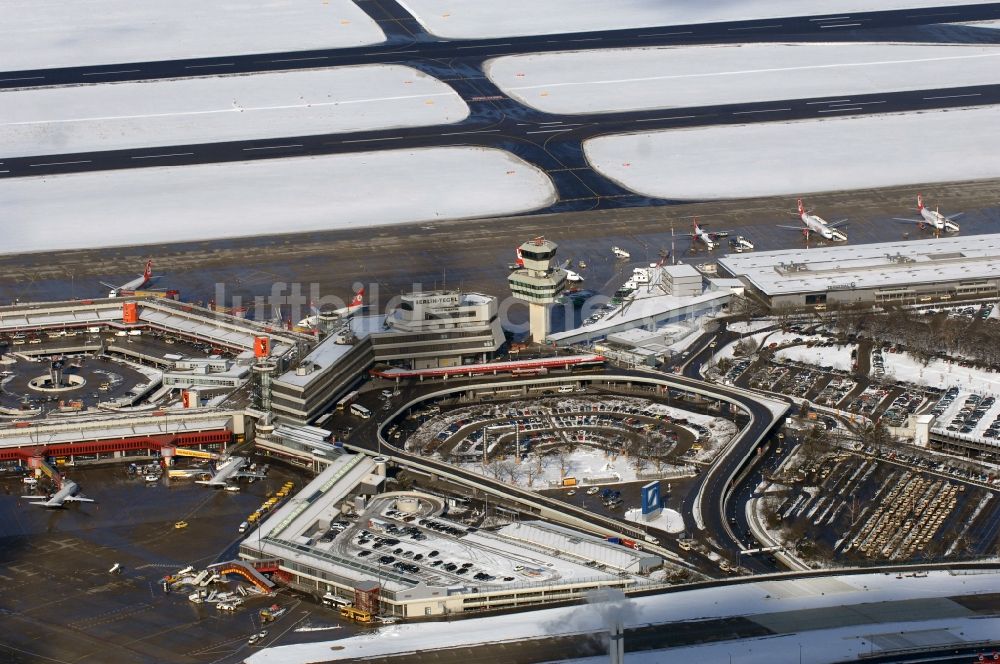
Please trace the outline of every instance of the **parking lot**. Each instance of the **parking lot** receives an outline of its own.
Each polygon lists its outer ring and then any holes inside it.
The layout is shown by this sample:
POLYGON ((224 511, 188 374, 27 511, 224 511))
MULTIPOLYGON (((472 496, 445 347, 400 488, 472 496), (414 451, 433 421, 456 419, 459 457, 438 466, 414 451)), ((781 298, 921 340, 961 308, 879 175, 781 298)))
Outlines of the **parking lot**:
POLYGON ((1000 510, 995 491, 969 483, 943 463, 895 451, 887 451, 884 456, 862 450, 858 453, 839 452, 826 455, 812 463, 800 464, 794 456, 765 478, 764 515, 770 526, 794 542, 800 552, 824 560, 835 560, 842 563, 877 561, 915 561, 981 555, 994 550, 1000 528, 1000 510))
MULTIPOLYGON (((412 416, 426 418, 404 441, 408 450, 438 458, 535 489, 572 484, 629 482, 644 478, 677 477, 694 474, 694 464, 707 462, 736 434, 736 426, 726 419, 689 411, 648 399, 607 394, 577 393, 540 398, 528 401, 517 399, 451 408, 435 408, 412 416)), ((402 430, 390 428, 389 434, 393 441, 402 430)))

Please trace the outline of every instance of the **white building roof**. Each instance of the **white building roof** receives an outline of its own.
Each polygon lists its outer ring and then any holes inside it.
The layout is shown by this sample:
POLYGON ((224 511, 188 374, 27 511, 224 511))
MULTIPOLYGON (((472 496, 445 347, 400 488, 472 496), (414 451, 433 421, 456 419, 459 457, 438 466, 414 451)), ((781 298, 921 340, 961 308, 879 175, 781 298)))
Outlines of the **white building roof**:
POLYGON ((592 560, 612 568, 635 573, 642 572, 643 568, 654 567, 663 561, 655 555, 638 551, 620 544, 608 542, 602 539, 565 528, 558 525, 539 521, 516 522, 503 527, 498 532, 505 537, 543 546, 558 552, 585 560, 592 560))
POLYGON ((144 414, 138 415, 99 417, 89 414, 57 421, 33 423, 30 427, 21 428, 10 426, 0 427, 0 448, 15 448, 36 445, 47 445, 159 435, 170 433, 224 429, 232 426, 232 417, 217 413, 188 413, 172 410, 163 415, 144 414))
POLYGON ((767 295, 821 292, 836 290, 897 287, 915 284, 982 280, 1000 277, 1000 234, 990 234, 855 245, 816 247, 808 250, 798 249, 728 255, 718 261, 731 274, 746 280, 767 295))
POLYGON ((721 300, 728 300, 731 296, 730 292, 709 291, 697 296, 683 297, 668 295, 651 295, 639 294, 634 300, 604 317, 593 324, 549 335, 548 339, 556 342, 581 336, 596 337, 612 332, 618 332, 629 328, 658 320, 680 312, 686 308, 721 300))
POLYGON ((666 265, 662 268, 664 273, 674 279, 683 278, 701 278, 701 273, 692 265, 681 263, 673 265, 666 265))

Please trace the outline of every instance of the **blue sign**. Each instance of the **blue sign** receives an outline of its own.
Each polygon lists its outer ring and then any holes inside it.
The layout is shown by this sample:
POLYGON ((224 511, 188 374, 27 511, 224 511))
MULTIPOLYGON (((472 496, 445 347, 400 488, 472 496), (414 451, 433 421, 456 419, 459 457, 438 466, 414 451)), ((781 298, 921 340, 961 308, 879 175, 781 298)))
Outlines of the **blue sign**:
POLYGON ((659 481, 653 481, 648 484, 643 486, 641 490, 642 510, 642 514, 645 515, 661 510, 662 506, 660 496, 660 485, 659 481))

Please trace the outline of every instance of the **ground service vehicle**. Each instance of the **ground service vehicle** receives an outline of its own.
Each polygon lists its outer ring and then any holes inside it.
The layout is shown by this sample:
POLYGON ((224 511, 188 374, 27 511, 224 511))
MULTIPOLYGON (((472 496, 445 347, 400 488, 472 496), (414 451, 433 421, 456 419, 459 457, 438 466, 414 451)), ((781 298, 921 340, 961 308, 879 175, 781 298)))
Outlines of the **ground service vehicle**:
POLYGON ((340 608, 340 616, 362 623, 370 623, 372 620, 372 615, 370 612, 358 609, 351 606, 344 606, 340 608))

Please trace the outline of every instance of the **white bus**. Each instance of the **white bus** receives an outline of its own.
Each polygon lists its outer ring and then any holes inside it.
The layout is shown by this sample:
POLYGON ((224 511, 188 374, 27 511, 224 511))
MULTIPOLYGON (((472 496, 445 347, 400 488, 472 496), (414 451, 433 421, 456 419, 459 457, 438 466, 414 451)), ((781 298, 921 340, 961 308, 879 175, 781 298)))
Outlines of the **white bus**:
POLYGON ((350 407, 350 414, 366 419, 371 418, 371 411, 363 406, 359 404, 352 404, 350 407))
POLYGON ((353 606, 353 602, 345 598, 336 595, 330 592, 326 592, 322 598, 322 603, 327 606, 338 607, 353 606))

